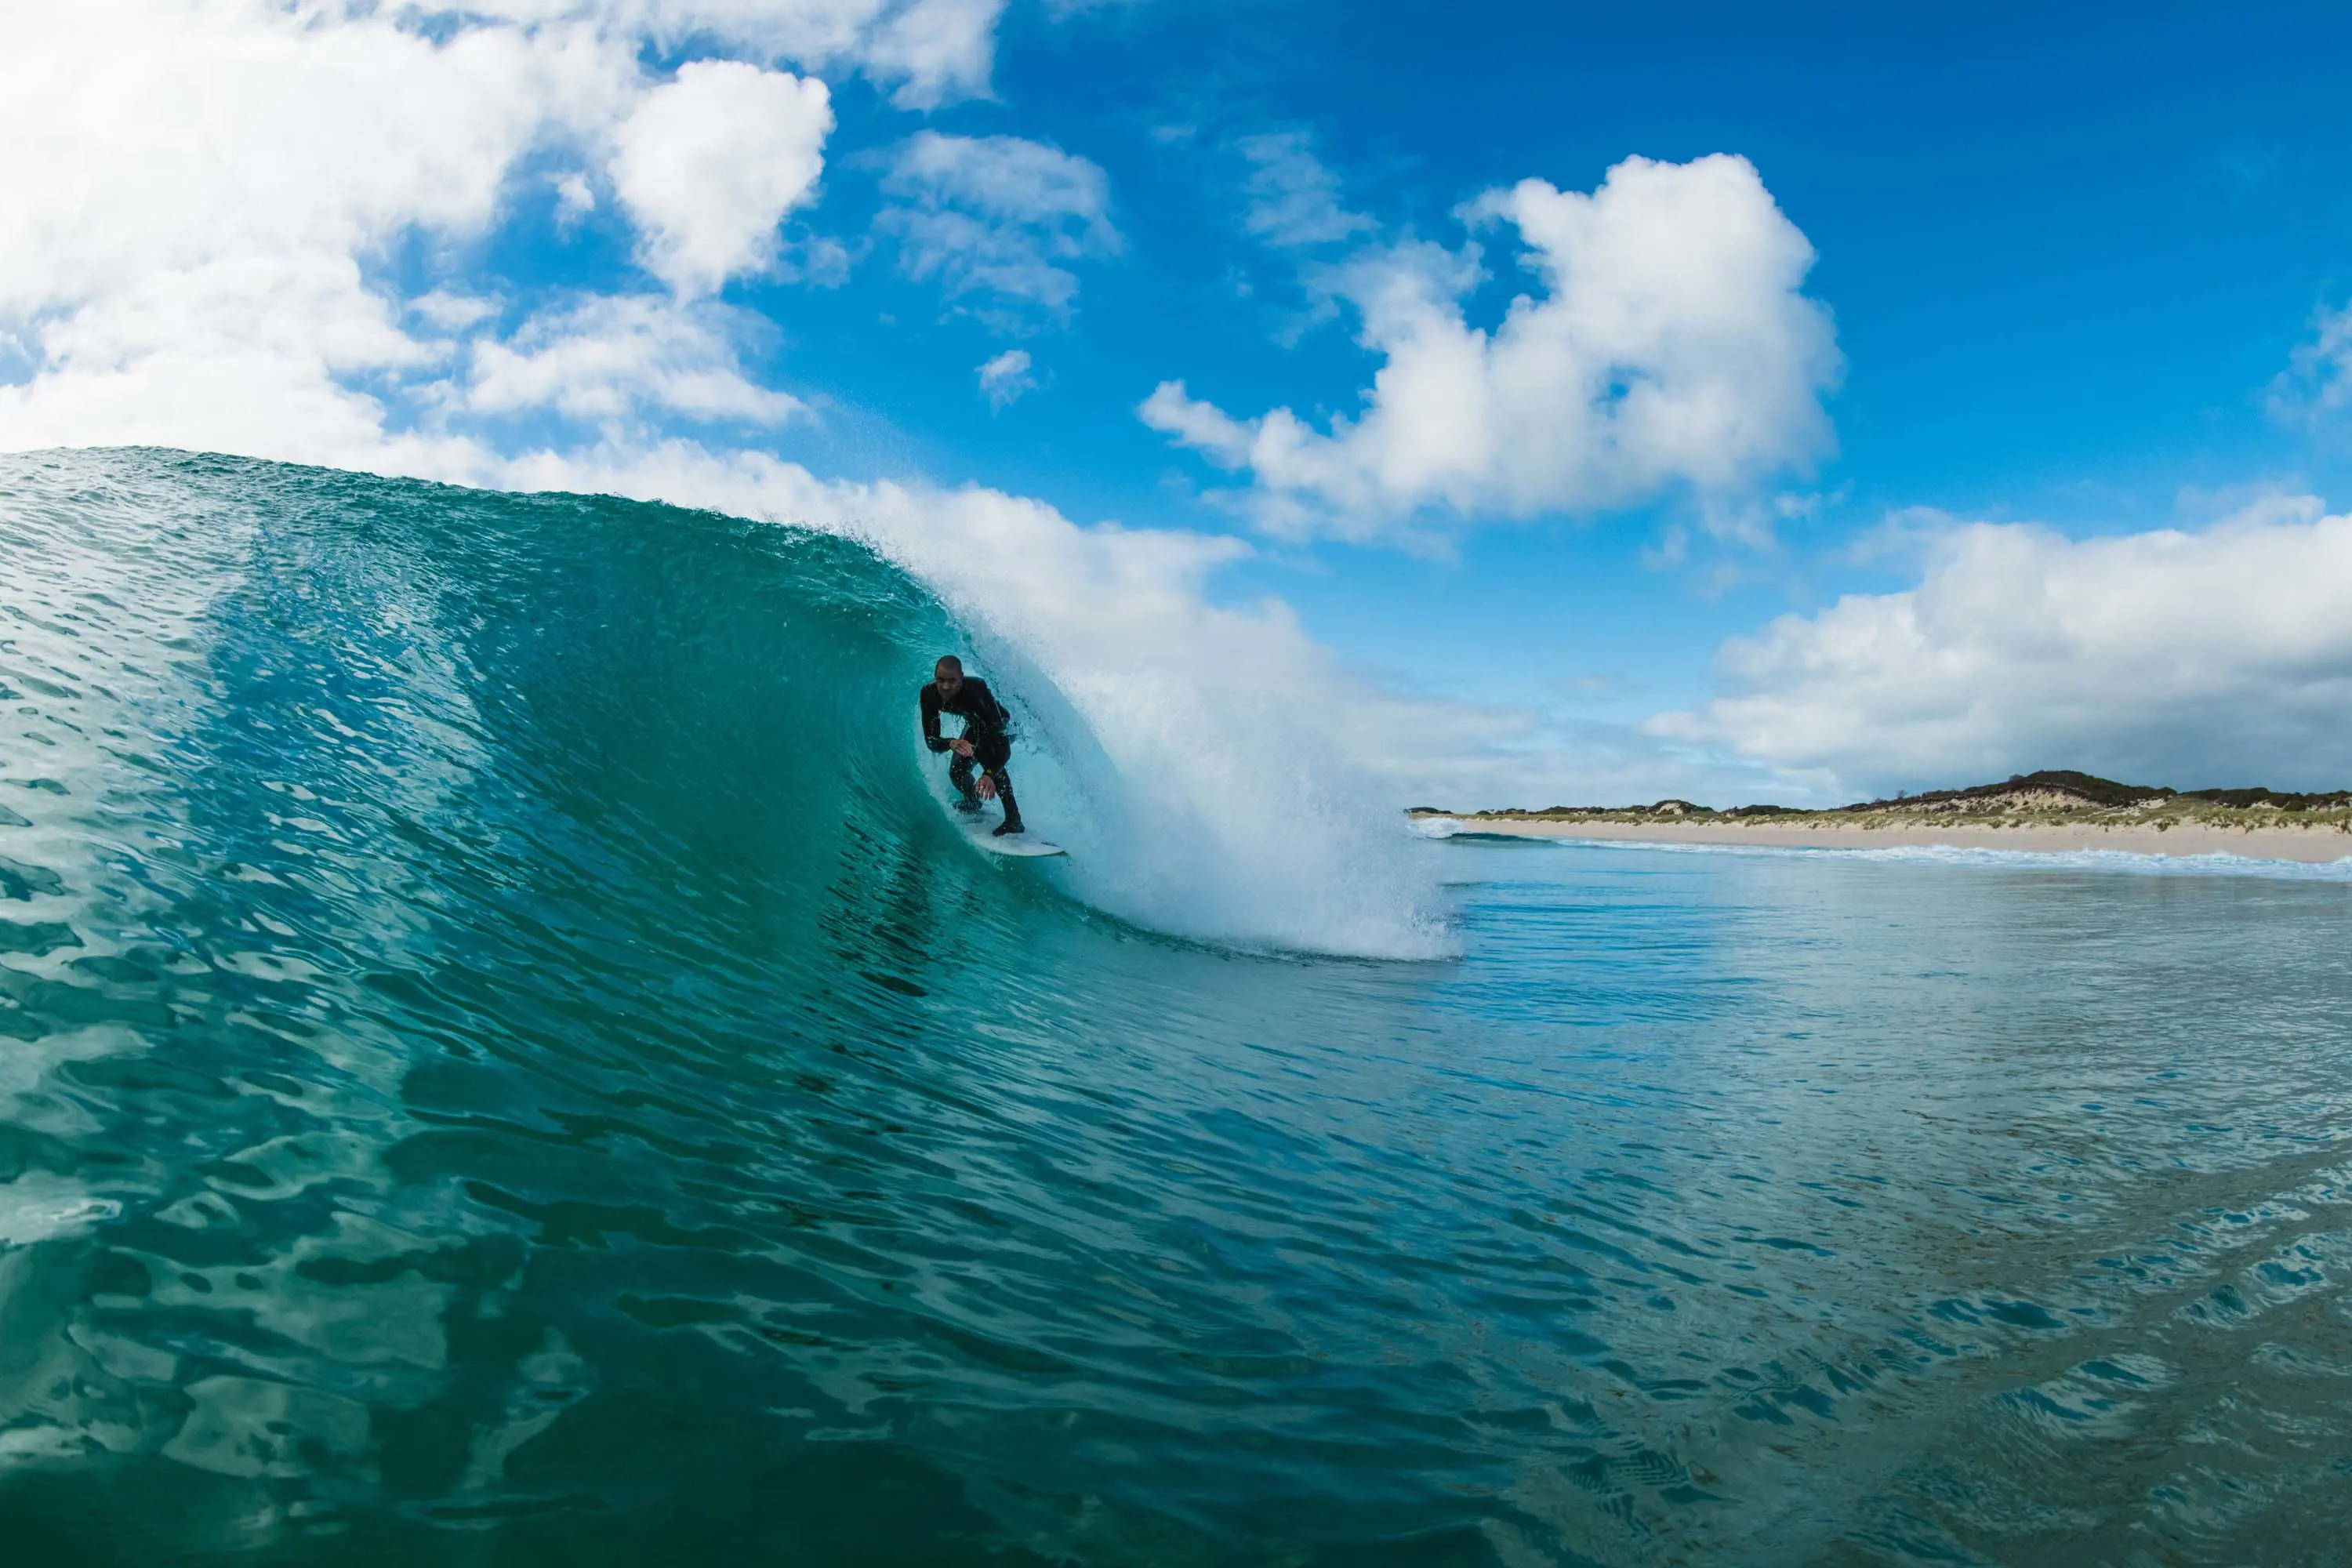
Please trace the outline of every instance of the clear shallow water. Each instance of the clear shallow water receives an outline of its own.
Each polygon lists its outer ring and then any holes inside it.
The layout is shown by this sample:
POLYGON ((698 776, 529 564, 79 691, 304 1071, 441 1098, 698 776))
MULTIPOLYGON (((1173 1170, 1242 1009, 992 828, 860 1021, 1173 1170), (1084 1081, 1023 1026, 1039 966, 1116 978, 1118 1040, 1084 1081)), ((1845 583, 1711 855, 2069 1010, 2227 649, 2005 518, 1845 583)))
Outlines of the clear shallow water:
POLYGON ((2352 1531, 2352 889, 2324 881, 1454 842, 1423 847, 1457 893, 1462 959, 1417 965, 1233 953, 1096 915, 1051 873, 981 859, 939 816, 899 710, 949 625, 918 588, 844 544, 618 503, 499 498, 242 463, 121 454, 0 462, 0 1515, 10 1561, 1418 1563, 2336 1561, 2352 1531))

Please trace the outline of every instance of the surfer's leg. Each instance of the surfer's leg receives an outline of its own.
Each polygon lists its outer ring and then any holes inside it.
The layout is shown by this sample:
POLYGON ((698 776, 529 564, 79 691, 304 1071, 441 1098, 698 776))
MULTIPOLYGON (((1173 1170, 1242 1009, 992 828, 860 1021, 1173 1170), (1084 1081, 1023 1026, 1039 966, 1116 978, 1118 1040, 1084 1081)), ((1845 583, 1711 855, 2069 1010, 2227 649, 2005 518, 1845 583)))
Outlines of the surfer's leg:
POLYGON ((978 759, 983 765, 990 779, 994 784, 1004 813, 1003 821, 994 832, 999 835, 1022 833, 1024 828, 1006 765, 1010 752, 1009 742, 998 740, 992 742, 982 742, 977 751, 978 759))
POLYGON ((988 775, 995 784, 999 799, 1004 810, 1004 821, 994 830, 997 835, 1017 834, 1024 831, 1008 773, 1002 767, 990 769, 988 775))
POLYGON ((974 759, 959 756, 954 757, 949 767, 949 779, 958 793, 957 810, 977 813, 982 807, 973 782, 974 759))

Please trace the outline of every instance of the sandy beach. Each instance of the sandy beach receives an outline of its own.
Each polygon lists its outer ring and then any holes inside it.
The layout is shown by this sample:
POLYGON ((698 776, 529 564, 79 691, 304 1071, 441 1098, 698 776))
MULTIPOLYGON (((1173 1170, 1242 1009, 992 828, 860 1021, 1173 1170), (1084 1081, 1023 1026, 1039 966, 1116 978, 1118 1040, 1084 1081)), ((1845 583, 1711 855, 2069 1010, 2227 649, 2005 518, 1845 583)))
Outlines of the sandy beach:
POLYGON ((1874 827, 1757 823, 1580 820, 1456 817, 1462 831, 1519 837, 1748 845, 1829 848, 1938 846, 2035 852, 2065 852, 2095 849, 2174 858, 2218 854, 2318 864, 2352 858, 2352 836, 2332 826, 2316 829, 2269 828, 2242 829, 2183 823, 2166 829, 2087 824, 2004 826, 1966 823, 1874 827))

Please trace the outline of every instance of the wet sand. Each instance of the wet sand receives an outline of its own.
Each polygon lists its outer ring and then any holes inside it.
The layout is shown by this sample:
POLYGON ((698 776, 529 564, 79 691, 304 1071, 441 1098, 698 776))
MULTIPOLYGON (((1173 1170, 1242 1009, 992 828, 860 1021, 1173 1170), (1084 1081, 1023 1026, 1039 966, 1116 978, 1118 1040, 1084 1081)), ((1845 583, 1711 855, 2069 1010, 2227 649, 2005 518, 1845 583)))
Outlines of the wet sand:
POLYGON ((1935 846, 2035 852, 2068 852, 2094 849, 2171 857, 2225 854, 2245 858, 2324 863, 2352 858, 2352 836, 2336 829, 2234 828, 2182 823, 2161 832, 2151 827, 2049 825, 2003 827, 1981 824, 1924 825, 1876 827, 1766 824, 1486 819, 1460 817, 1461 831, 1524 837, 1843 848, 1935 846))

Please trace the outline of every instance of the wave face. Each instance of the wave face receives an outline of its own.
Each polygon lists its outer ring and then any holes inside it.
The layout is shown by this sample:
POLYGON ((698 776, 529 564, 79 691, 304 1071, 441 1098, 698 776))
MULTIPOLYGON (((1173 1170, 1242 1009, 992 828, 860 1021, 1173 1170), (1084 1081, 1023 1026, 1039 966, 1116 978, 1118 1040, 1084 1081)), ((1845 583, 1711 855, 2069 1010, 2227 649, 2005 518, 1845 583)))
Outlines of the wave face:
MULTIPOLYGON (((166 1532, 175 1550, 297 1541, 303 1510, 408 1503, 447 1520, 588 1495, 668 1495, 699 1468, 750 1485, 776 1427, 869 1420, 892 1375, 919 1382, 940 1335, 1019 1365, 1043 1353, 991 1339, 985 1319, 1019 1304, 919 1305, 984 1287, 959 1278, 981 1232, 1019 1232, 1038 1148, 1002 1136, 1000 1096, 1024 1097, 1024 1055, 1041 1039, 1107 1041, 1132 1012, 1117 954, 1160 948, 1076 903, 1047 876, 973 854, 945 818, 911 730, 914 687, 958 634, 930 596, 854 542, 609 500, 526 499, 187 456, 75 453, 0 465, 1 942, 10 1109, 0 1133, 5 1454, 103 1458, 89 1486, 161 1486, 192 1514, 125 1506, 126 1531, 166 1532), (623 1388, 599 1382, 591 1339, 683 1330, 767 1346, 834 1393, 798 1415, 698 1398, 653 1355, 623 1388), (538 1259, 608 1275, 597 1324, 527 1308, 538 1259), (518 1487, 551 1428, 593 1447, 647 1438, 625 1479, 578 1453, 518 1487), (890 1246, 895 1203, 949 1213, 923 1245, 890 1246), (762 1306, 746 1296, 745 1258, 770 1260, 762 1306), (854 1369, 852 1337, 902 1344, 854 1369)), ((1048 768, 1022 779, 1037 821, 1085 801, 1048 768)), ((874 1486, 953 1488, 910 1459, 874 1486)))
POLYGON ((2343 1326, 2352 1307, 2344 883, 2035 869, 1957 875, 1937 860, 1407 844, 1459 898, 1460 961, 1382 963, 1191 939, 1283 892, 1122 848, 1137 808, 1050 688, 1009 680, 1039 721, 1018 756, 1025 805, 1097 847, 1065 868, 1003 864, 961 842, 914 731, 911 689, 960 627, 917 583, 846 541, 614 501, 503 497, 226 460, 127 453, 0 460, 0 1563, 1210 1564, 1459 1568, 1601 1563, 2303 1561, 2349 1532, 2343 1326))
MULTIPOLYGON (((841 1556, 911 1507, 943 1542, 987 1524, 940 1457, 1004 1440, 980 1415, 1016 1411, 1020 1431, 1066 1414, 1034 1388, 1095 1376, 1051 1341, 1076 1281, 1110 1279, 1137 1310, 1087 1317, 1108 1358, 1165 1352, 1193 1281, 1135 1268, 1117 1196, 1053 1172, 1132 1159, 1099 1058, 1120 1056, 1178 1106, 1197 1090, 1181 1044, 1207 1017, 1298 964, 1152 937, 1150 890, 1122 888, 1100 764, 1024 748, 1015 763, 1028 816, 1112 869, 1000 863, 962 843, 914 730, 914 690, 959 628, 914 581, 849 541, 611 500, 499 495, 222 458, 126 451, 0 459, 0 1455, 47 1478, 0 1513, 37 1531, 58 1497, 57 1541, 174 1552, 311 1552, 354 1522, 368 1542, 526 1517, 525 1538, 628 1556, 656 1530, 705 1532, 708 1562, 764 1531, 842 1531, 841 1556), (934 1412, 929 1447, 870 1443, 913 1407, 934 1412)), ((1200 1172, 1247 1162, 1213 1133, 1150 1154, 1200 1172)), ((1176 929, 1213 936, 1213 908, 1178 889, 1176 929)))

